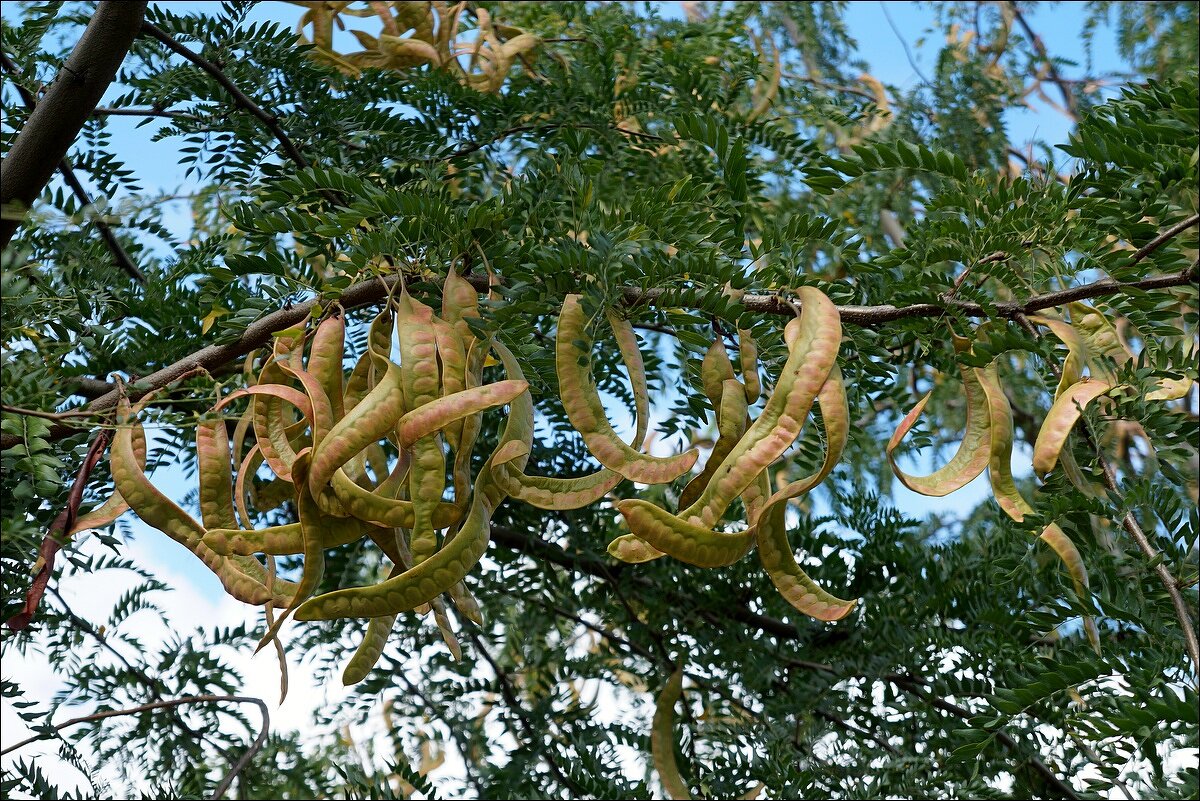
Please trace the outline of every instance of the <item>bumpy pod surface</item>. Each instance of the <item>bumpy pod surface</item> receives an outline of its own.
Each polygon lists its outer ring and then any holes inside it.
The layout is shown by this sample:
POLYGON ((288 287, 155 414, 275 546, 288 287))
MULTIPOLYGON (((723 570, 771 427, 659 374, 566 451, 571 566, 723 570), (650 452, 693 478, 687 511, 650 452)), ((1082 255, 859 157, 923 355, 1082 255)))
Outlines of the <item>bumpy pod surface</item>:
POLYGON ((694 451, 668 457, 656 457, 641 453, 620 440, 608 420, 590 370, 592 341, 587 332, 587 322, 578 295, 567 295, 560 313, 556 341, 556 363, 562 402, 571 424, 581 435, 589 450, 601 464, 632 481, 649 484, 666 483, 690 470, 699 454, 694 451))

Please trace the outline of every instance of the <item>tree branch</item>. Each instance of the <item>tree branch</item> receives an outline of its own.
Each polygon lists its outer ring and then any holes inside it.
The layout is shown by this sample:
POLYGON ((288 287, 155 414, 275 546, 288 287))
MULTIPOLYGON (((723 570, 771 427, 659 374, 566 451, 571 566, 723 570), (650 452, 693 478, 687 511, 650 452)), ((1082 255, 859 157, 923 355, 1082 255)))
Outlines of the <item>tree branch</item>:
POLYGON ((114 78, 136 35, 147 4, 146 0, 101 0, 86 29, 41 102, 37 104, 0 166, 0 250, 8 246, 26 212, 41 193, 114 78))
MULTIPOLYGON (((266 344, 274 333, 300 324, 307 318, 318 301, 312 300, 270 313, 249 326, 234 343, 206 347, 143 378, 129 387, 131 399, 135 400, 178 379, 185 374, 201 369, 210 372, 266 344)), ((1132 289, 1141 290, 1173 288, 1195 283, 1197 271, 1193 268, 1185 274, 1166 275, 1125 283, 1107 279, 1083 286, 1035 296, 1022 303, 1012 302, 995 304, 995 314, 1010 318, 1075 301, 1115 294, 1132 289)), ((843 323, 867 327, 907 318, 940 317, 952 309, 970 317, 989 317, 991 312, 979 304, 943 298, 940 303, 928 303, 900 306, 838 306, 843 323)), ((386 297, 401 275, 393 274, 380 279, 374 278, 351 285, 339 298, 342 309, 349 310, 377 303, 386 297)), ((743 295, 741 304, 751 312, 792 317, 795 313, 791 300, 778 295, 743 295)), ((629 306, 658 305, 666 290, 625 287, 622 300, 629 306)), ((1136 253, 1130 264, 1136 263, 1173 236, 1200 221, 1200 215, 1195 215, 1166 232, 1136 253)), ((93 414, 115 408, 119 393, 114 389, 92 401, 84 408, 93 414)), ((48 439, 57 440, 77 431, 67 425, 51 426, 48 439)), ((473 275, 467 278, 480 292, 487 289, 487 276, 473 275)), ((0 437, 0 450, 18 445, 19 437, 6 434, 0 437)))
MULTIPOLYGON (((53 727, 54 733, 76 725, 114 717, 131 715, 163 708, 171 708, 189 704, 208 703, 251 703, 259 708, 263 721, 260 731, 251 745, 220 783, 214 792, 212 798, 217 799, 222 798, 232 782, 264 744, 269 730, 269 712, 265 703, 257 698, 226 695, 199 695, 176 699, 154 702, 131 708, 101 712, 71 719, 53 727)), ((41 734, 28 738, 0 751, 0 757, 31 743, 46 739, 46 734, 41 734)))

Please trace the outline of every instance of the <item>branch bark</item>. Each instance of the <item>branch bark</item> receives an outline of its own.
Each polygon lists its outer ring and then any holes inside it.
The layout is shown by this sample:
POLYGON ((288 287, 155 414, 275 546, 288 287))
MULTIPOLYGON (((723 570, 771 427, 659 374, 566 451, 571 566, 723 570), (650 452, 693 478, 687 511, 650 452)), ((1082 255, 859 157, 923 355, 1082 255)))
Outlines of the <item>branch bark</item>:
MULTIPOLYGON (((133 400, 173 382, 188 373, 202 370, 210 372, 268 343, 273 333, 301 324, 310 314, 317 301, 313 300, 273 312, 250 325, 236 341, 227 344, 208 346, 143 378, 128 388, 133 400)), ((1107 279, 1083 286, 1035 296, 1022 303, 1015 302, 995 304, 995 314, 1014 319, 1022 315, 1080 300, 1115 294, 1128 290, 1166 289, 1187 285, 1197 281, 1194 268, 1187 273, 1162 276, 1124 283, 1107 279)), ((838 306, 842 323, 870 327, 901 319, 942 316, 952 308, 969 317, 988 317, 992 313, 979 304, 944 298, 938 303, 927 303, 898 307, 890 305, 870 306, 838 306)), ((350 310, 376 303, 387 297, 400 274, 395 274, 379 279, 372 279, 352 285, 341 295, 339 302, 343 309, 350 310)), ((740 301, 746 309, 755 313, 794 317, 793 301, 778 295, 744 295, 740 301)), ((628 306, 659 305, 667 290, 628 287, 623 290, 623 300, 628 306)), ((92 413, 105 412, 115 407, 119 392, 114 388, 83 408, 92 413)), ((79 430, 65 425, 51 426, 48 439, 59 440, 79 430)), ((0 450, 19 444, 19 436, 0 435, 0 450)), ((477 290, 486 291, 487 276, 468 277, 477 290)), ((1200 221, 1198 215, 1174 227, 1176 234, 1200 221)))
POLYGON ((42 100, 35 108, 0 165, 0 249, 7 247, 27 210, 41 193, 114 78, 140 27, 147 4, 146 0, 101 0, 85 31, 42 100))

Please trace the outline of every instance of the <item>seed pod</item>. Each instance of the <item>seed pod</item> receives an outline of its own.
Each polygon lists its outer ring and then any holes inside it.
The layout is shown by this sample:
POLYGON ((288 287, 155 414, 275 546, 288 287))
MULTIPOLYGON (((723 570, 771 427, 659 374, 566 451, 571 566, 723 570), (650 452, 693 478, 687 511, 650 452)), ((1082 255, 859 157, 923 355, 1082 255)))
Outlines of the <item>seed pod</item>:
POLYGON ((636 564, 647 562, 662 558, 665 554, 632 534, 625 534, 615 539, 608 545, 607 552, 613 557, 627 563, 636 564))
POLYGON ((562 402, 571 424, 581 435, 589 450, 601 464, 630 480, 648 484, 665 483, 688 471, 696 461, 698 454, 694 451, 670 457, 655 457, 640 453, 622 442, 609 423, 590 371, 591 342, 578 295, 567 295, 560 313, 556 341, 556 363, 562 402))
POLYGON ((761 380, 759 375, 758 358, 758 349, 750 330, 744 329, 738 329, 739 351, 739 363, 746 392, 747 403, 753 405, 761 395, 761 380))
POLYGON ((680 667, 671 676, 658 697, 651 730, 651 750, 654 764, 661 784, 669 797, 673 799, 691 799, 690 793, 680 774, 676 760, 673 730, 674 708, 676 703, 682 696, 683 671, 680 667))
MULTIPOLYGON (((991 453, 988 472, 994 496, 1003 511, 1013 520, 1021 523, 1026 515, 1034 511, 1015 485, 1011 472, 1011 457, 1013 441, 1013 426, 1011 408, 1000 384, 995 363, 976 371, 988 400, 991 423, 991 453)), ((1077 593, 1082 598, 1090 597, 1088 577, 1081 556, 1073 543, 1057 524, 1051 524, 1044 529, 1040 536, 1059 556, 1072 579, 1077 593)), ((1094 650, 1100 651, 1098 631, 1092 616, 1084 616, 1085 632, 1094 650)))
POLYGON ((742 383, 734 379, 728 379, 722 382, 719 401, 717 405, 717 421, 719 437, 710 454, 703 470, 686 485, 679 498, 679 508, 688 508, 699 498, 708 485, 717 468, 734 448, 745 433, 748 423, 746 390, 742 383))
POLYGON ((1054 469, 1069 434, 1078 420, 1083 409, 1089 402, 1112 389, 1110 385, 1102 381, 1092 381, 1084 380, 1066 389, 1054 402, 1038 432, 1033 451, 1033 470, 1043 476, 1054 469))
POLYGON ((680 512, 679 517, 693 525, 715 525, 733 500, 747 489, 751 483, 796 440, 814 402, 835 363, 841 337, 841 325, 837 308, 816 288, 802 287, 799 292, 803 306, 801 316, 789 322, 784 336, 789 339, 789 357, 761 414, 750 426, 745 435, 719 465, 701 496, 690 506, 680 512))
POLYGON ((131 509, 148 525, 161 531, 190 550, 220 578, 227 592, 238 600, 257 606, 274 597, 274 602, 284 605, 290 600, 294 585, 278 581, 272 594, 264 586, 265 572, 257 561, 248 557, 221 558, 200 541, 205 531, 201 525, 153 486, 139 465, 133 446, 134 430, 140 428, 140 423, 129 422, 130 406, 124 398, 118 402, 119 425, 111 447, 111 466, 116 489, 129 504, 131 509))
MULTIPOLYGON (((514 398, 510 405, 508 425, 514 439, 503 456, 499 450, 493 462, 492 476, 497 485, 513 498, 542 509, 567 510, 581 508, 597 501, 618 485, 624 479, 619 473, 605 468, 588 475, 568 479, 527 475, 523 472, 532 442, 534 421, 532 397, 526 390, 514 398), (521 451, 515 450, 519 444, 521 451)), ((495 348, 510 380, 523 381, 524 377, 518 362, 509 349, 501 343, 495 343, 495 348)), ((644 434, 644 430, 639 422, 639 432, 644 434)))
MULTIPOLYGON (((947 495, 961 488, 980 475, 987 466, 990 452, 990 417, 986 397, 980 385, 975 368, 960 366, 967 409, 965 433, 956 453, 946 465, 928 476, 913 476, 900 469, 893 453, 921 414, 930 397, 927 393, 904 418, 893 434, 885 450, 894 473, 904 486, 923 495, 938 497, 947 495)), ((970 340, 954 336, 955 349, 961 353, 970 348, 970 340)))

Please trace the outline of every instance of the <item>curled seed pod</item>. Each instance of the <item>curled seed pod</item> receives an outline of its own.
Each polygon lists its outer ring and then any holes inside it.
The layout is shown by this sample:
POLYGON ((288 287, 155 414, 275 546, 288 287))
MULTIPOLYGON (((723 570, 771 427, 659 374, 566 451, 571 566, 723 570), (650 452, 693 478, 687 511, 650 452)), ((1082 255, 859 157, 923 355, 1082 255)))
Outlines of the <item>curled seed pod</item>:
POLYGON ((635 332, 630 322, 609 310, 606 315, 628 374, 635 404, 635 433, 629 445, 638 450, 642 449, 647 434, 649 418, 649 392, 643 359, 635 332))
POLYGON ((289 601, 295 586, 285 582, 277 582, 272 593, 264 586, 265 571, 257 561, 249 557, 222 558, 202 543, 201 538, 205 532, 201 525, 152 485, 139 464, 133 447, 134 431, 141 425, 129 421, 130 410, 128 402, 122 398, 118 405, 119 425, 111 447, 111 466, 116 489, 129 504, 131 509, 148 525, 159 530, 190 550, 220 579, 227 593, 242 602, 257 606, 271 599, 282 605, 289 601))
MULTIPOLYGON (((990 417, 987 401, 974 368, 962 366, 960 370, 967 407, 966 425, 964 435, 957 451, 947 464, 928 476, 915 476, 902 471, 895 460, 894 452, 921 414, 931 395, 926 394, 904 418, 890 439, 885 450, 894 473, 904 486, 923 495, 941 497, 956 491, 980 475, 987 466, 990 455, 990 417)), ((970 340, 954 336, 954 344, 959 353, 969 349, 970 340)))
MULTIPOLYGON (((437 401, 441 384, 433 322, 433 309, 412 298, 405 289, 401 294, 395 321, 401 364, 400 370, 406 409, 410 415, 420 412, 424 407, 437 401)), ((411 448, 414 455, 409 475, 409 491, 414 503, 414 520, 410 542, 414 563, 420 563, 437 549, 437 538, 432 520, 434 511, 445 490, 445 457, 437 433, 428 433, 403 444, 411 448)), ((446 412, 435 409, 433 415, 413 418, 428 425, 442 417, 450 418, 446 412)), ((410 424, 410 430, 414 433, 423 426, 410 424)))
MULTIPOLYGON (((442 397, 452 396, 467 389, 466 382, 466 346, 462 338, 454 327, 437 316, 433 318, 434 333, 440 367, 442 397)), ((461 418, 449 421, 442 429, 447 443, 456 453, 461 445, 461 418)))
MULTIPOLYGON (((1000 384, 995 363, 976 371, 988 400, 991 422, 991 455, 988 472, 994 496, 1003 511, 1013 520, 1021 523, 1026 515, 1034 511, 1016 486, 1011 473, 1011 458, 1014 434, 1011 408, 1000 384)), ((1088 576, 1078 549, 1057 524, 1052 524, 1044 529, 1040 536, 1059 556, 1072 579, 1077 593, 1082 598, 1090 597, 1088 576)), ((1092 616, 1084 616, 1085 632, 1094 650, 1100 651, 1098 630, 1092 616)))
MULTIPOLYGON (((201 541, 219 555, 250 555, 255 554, 278 555, 293 555, 304 553, 303 531, 299 522, 251 530, 220 528, 209 529, 201 541)), ((361 539, 373 524, 350 518, 331 518, 327 520, 324 540, 326 548, 338 547, 361 539)))
POLYGON ((518 395, 528 390, 528 382, 521 380, 505 380, 442 396, 403 415, 397 425, 397 433, 401 447, 410 448, 418 440, 442 430, 450 423, 511 402, 518 395))
MULTIPOLYGON (((412 528, 415 520, 415 509, 411 501, 387 497, 383 494, 365 489, 350 480, 344 471, 339 470, 334 476, 332 482, 333 490, 343 509, 354 518, 383 527, 412 528)), ((435 508, 432 517, 432 526, 439 530, 451 526, 462 517, 462 510, 454 504, 439 502, 435 508)))
MULTIPOLYGON (((394 614, 370 618, 364 633, 363 639, 343 671, 342 679, 344 686, 351 686, 363 680, 376 665, 384 650, 398 615, 394 614)), ((396 575, 396 569, 393 569, 392 578, 396 575)))
MULTIPOLYGON (((71 536, 83 531, 101 528, 110 524, 131 507, 115 488, 110 497, 104 502, 89 512, 77 518, 67 536, 71 536)), ((132 448, 138 468, 144 471, 147 457, 147 445, 144 432, 139 426, 133 433, 132 448)))
POLYGON ((703 389, 714 410, 719 410, 722 402, 724 381, 735 380, 734 368, 725 345, 721 337, 717 336, 706 352, 702 361, 701 374, 703 389))
POLYGON ((751 517, 760 558, 765 570, 785 600, 804 614, 823 621, 834 621, 842 618, 854 608, 858 600, 843 600, 822 589, 797 563, 787 534, 786 519, 787 501, 807 493, 829 475, 840 459, 849 436, 849 409, 840 370, 835 364, 819 396, 825 431, 826 449, 822 465, 815 474, 788 484, 769 498, 757 515, 751 517))
POLYGON ((233 494, 233 479, 230 462, 230 453, 226 427, 222 419, 200 421, 196 428, 197 467, 199 480, 198 500, 203 524, 206 529, 219 528, 236 529, 237 525, 233 494))
POLYGON ((334 421, 340 420, 344 413, 343 363, 345 339, 345 321, 341 315, 326 317, 318 326, 311 344, 307 368, 307 372, 313 376, 330 402, 334 421))
MULTIPOLYGON (((603 468, 598 472, 575 478, 560 478, 528 475, 523 472, 532 442, 534 420, 532 398, 527 390, 514 398, 510 405, 509 426, 514 438, 503 455, 498 451, 493 463, 493 479, 511 497, 539 508, 557 510, 570 510, 584 507, 597 501, 618 485, 624 479, 618 472, 603 468), (508 459, 508 452, 516 454, 508 459), (521 448, 519 453, 514 449, 521 448)), ((510 380, 523 380, 523 373, 511 351, 501 343, 496 343, 495 348, 510 380)))
POLYGON ((749 529, 740 532, 728 533, 714 531, 707 527, 690 523, 647 501, 637 499, 621 500, 616 505, 628 524, 632 534, 654 548, 682 561, 701 567, 718 567, 731 564, 741 558, 753 544, 753 531, 749 529))
POLYGON ((766 571, 780 593, 794 608, 811 617, 825 621, 834 621, 842 618, 854 608, 858 600, 844 600, 836 597, 824 590, 806 574, 796 561, 788 537, 785 519, 786 502, 782 499, 769 502, 761 513, 755 528, 756 540, 761 561, 766 571))
MULTIPOLYGON (((1056 401, 1070 387, 1082 379, 1083 371, 1090 361, 1087 344, 1077 330, 1067 322, 1051 317, 1042 315, 1029 317, 1030 321, 1049 328, 1068 349, 1068 356, 1063 360, 1058 384, 1055 393, 1056 401)), ((1104 489, 1088 478, 1076 461, 1070 448, 1063 445, 1058 461, 1069 481, 1082 493, 1090 497, 1101 498, 1104 494, 1104 489)))
MULTIPOLYGON (((380 377, 374 388, 339 421, 335 424, 329 433, 313 451, 308 476, 310 494, 315 496, 320 494, 335 472, 357 454, 392 431, 405 409, 400 369, 387 358, 386 351, 379 351, 379 343, 372 339, 371 354, 380 377)), ((375 319, 386 318, 386 311, 375 319)))
POLYGON ((1110 385, 1102 381, 1090 381, 1085 379, 1065 390, 1054 402, 1040 428, 1033 449, 1033 470, 1043 476, 1053 470, 1069 434, 1078 420, 1084 407, 1094 399, 1113 389, 1110 385))
POLYGON ((676 759, 673 726, 675 704, 682 696, 683 671, 680 667, 672 674, 658 697, 651 730, 651 749, 653 761, 661 783, 668 796, 673 799, 690 799, 691 795, 679 771, 676 759))
POLYGON ((748 425, 747 406, 747 394, 744 385, 735 379, 728 379, 722 382, 720 398, 717 407, 717 421, 719 437, 710 454, 703 470, 686 485, 679 499, 679 508, 686 508, 692 505, 701 495, 708 485, 717 468, 734 448, 744 434, 748 425))
POLYGON ((694 451, 669 457, 656 457, 638 452, 621 441, 610 424, 591 375, 590 366, 591 343, 578 295, 567 295, 559 317, 556 341, 556 363, 562 401, 572 426, 580 433, 589 450, 601 464, 630 480, 648 484, 665 483, 688 471, 696 461, 698 453, 694 451))

